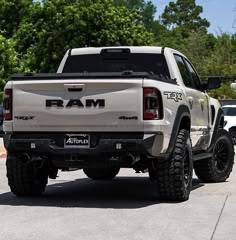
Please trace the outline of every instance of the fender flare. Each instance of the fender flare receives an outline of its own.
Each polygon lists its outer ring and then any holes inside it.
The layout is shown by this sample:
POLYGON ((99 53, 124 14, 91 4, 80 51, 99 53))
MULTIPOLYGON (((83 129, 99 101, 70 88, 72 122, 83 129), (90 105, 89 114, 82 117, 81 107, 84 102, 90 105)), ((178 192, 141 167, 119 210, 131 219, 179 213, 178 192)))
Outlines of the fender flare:
POLYGON ((216 119, 215 120, 214 128, 212 136, 210 145, 208 151, 211 151, 217 138, 218 129, 221 128, 223 128, 223 126, 220 126, 221 120, 223 117, 224 119, 224 113, 222 109, 220 108, 219 108, 216 119))
POLYGON ((180 126, 181 122, 183 118, 184 117, 188 117, 190 121, 190 130, 191 128, 191 116, 189 108, 187 105, 180 105, 177 110, 173 126, 172 131, 171 137, 168 148, 166 152, 167 154, 171 154, 173 151, 176 141, 180 126))

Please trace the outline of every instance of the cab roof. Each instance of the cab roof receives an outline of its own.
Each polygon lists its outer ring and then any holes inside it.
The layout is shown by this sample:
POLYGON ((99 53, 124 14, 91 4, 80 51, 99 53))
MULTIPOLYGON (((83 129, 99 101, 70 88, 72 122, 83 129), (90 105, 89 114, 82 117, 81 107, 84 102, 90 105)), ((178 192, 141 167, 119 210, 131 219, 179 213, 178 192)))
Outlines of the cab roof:
POLYGON ((92 47, 76 48, 69 50, 69 55, 74 55, 93 54, 99 54, 104 50, 110 50, 129 49, 131 53, 150 53, 160 54, 167 50, 168 51, 179 52, 175 50, 170 48, 158 46, 117 46, 115 47, 92 47))

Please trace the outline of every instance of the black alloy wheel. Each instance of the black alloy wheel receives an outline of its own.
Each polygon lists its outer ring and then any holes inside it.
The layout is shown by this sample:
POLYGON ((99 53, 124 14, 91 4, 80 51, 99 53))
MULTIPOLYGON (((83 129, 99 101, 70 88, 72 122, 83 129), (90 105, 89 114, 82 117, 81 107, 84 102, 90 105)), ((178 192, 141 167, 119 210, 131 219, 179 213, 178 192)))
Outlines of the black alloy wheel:
POLYGON ((229 147, 225 141, 225 140, 222 139, 221 141, 217 142, 217 144, 215 145, 213 158, 215 162, 216 169, 220 172, 224 171, 227 167, 228 166, 229 154, 229 147))
POLYGON ((210 183, 213 182, 224 182, 230 175, 232 171, 234 163, 234 148, 231 136, 230 135, 227 131, 223 129, 219 129, 218 132, 216 140, 213 144, 212 153, 212 157, 198 161, 194 162, 194 166, 195 172, 198 177, 201 181, 210 183))

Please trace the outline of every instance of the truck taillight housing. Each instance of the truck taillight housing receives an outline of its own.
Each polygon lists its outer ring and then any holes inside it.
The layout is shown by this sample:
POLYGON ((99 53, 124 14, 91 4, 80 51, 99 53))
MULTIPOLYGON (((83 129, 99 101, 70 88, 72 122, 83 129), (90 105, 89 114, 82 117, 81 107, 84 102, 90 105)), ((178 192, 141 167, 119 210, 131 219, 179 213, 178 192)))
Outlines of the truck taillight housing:
POLYGON ((4 111, 4 120, 12 120, 12 89, 6 89, 5 88, 4 93, 3 107, 4 111))
POLYGON ((155 88, 143 88, 143 119, 146 120, 158 120, 163 118, 163 113, 162 100, 160 92, 155 88))

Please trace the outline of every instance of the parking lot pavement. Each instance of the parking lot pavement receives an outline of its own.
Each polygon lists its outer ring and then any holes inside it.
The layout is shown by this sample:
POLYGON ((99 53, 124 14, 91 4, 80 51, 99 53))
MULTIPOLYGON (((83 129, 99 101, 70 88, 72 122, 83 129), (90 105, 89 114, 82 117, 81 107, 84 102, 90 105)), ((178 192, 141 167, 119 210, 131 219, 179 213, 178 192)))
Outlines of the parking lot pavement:
POLYGON ((227 182, 215 184, 202 184, 195 178, 193 182, 193 188, 189 201, 178 203, 160 202, 156 201, 155 184, 148 180, 147 174, 136 174, 127 169, 122 170, 118 177, 108 182, 103 181, 97 182, 87 179, 81 171, 66 173, 59 172, 59 178, 50 181, 46 191, 42 197, 34 198, 18 198, 10 193, 6 177, 5 160, 1 160, 0 165, 0 222, 1 230, 0 239, 13 240, 49 240, 70 239, 75 240, 98 240, 102 239, 111 240, 140 240, 191 240, 236 240, 236 172, 235 170, 227 182))

